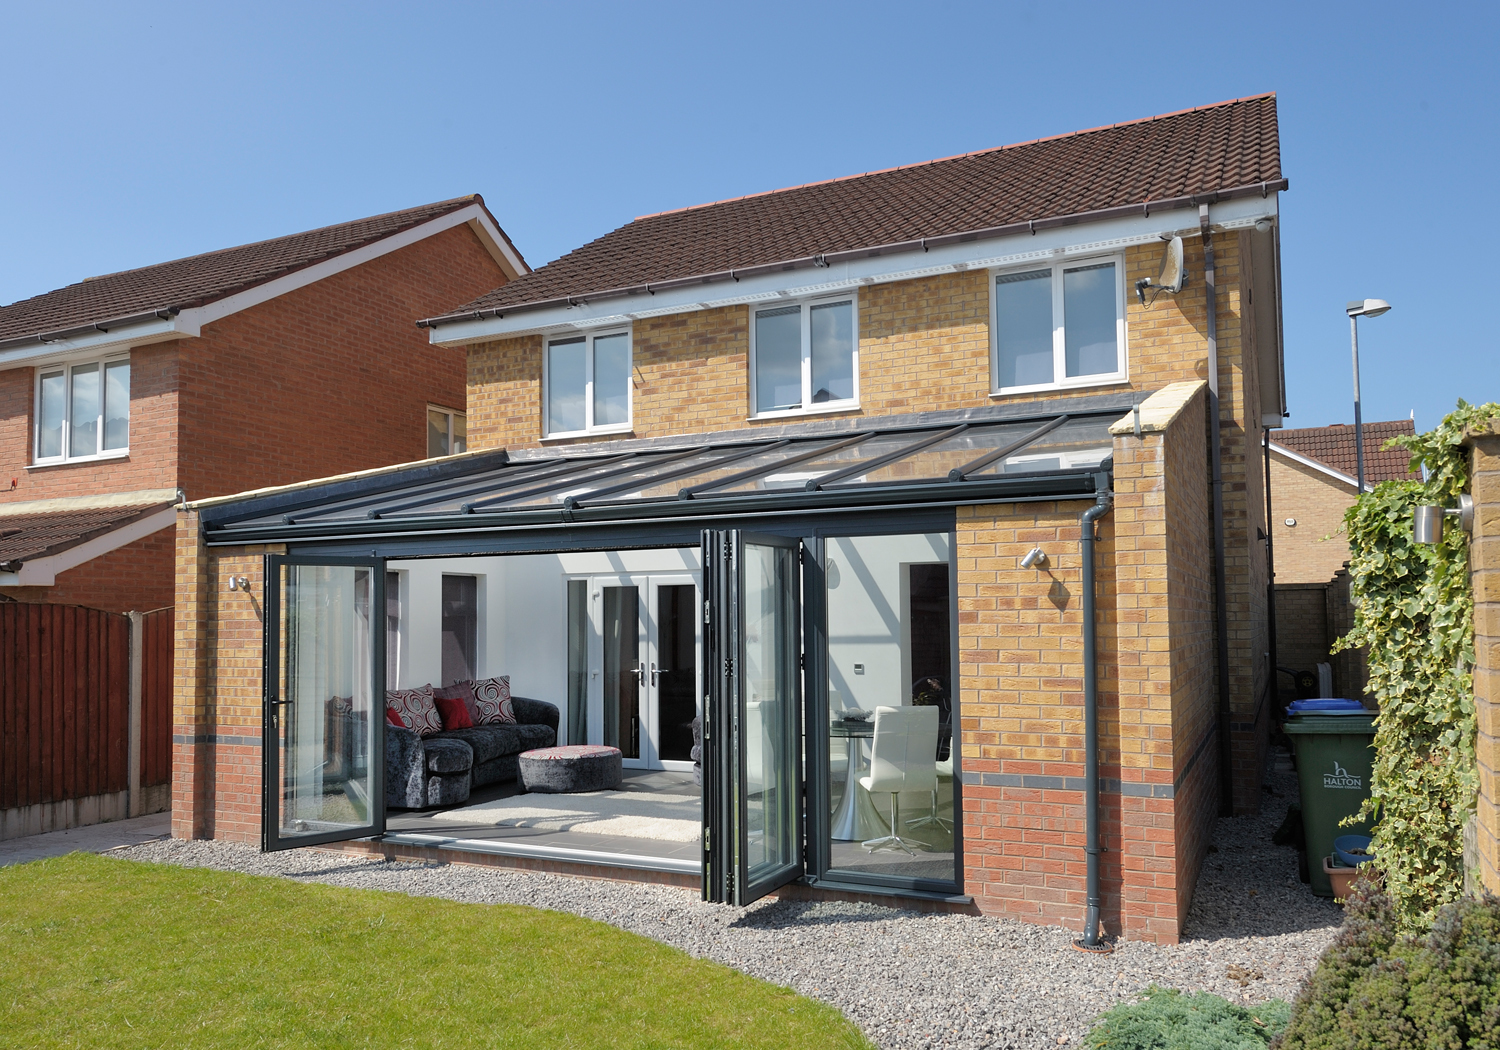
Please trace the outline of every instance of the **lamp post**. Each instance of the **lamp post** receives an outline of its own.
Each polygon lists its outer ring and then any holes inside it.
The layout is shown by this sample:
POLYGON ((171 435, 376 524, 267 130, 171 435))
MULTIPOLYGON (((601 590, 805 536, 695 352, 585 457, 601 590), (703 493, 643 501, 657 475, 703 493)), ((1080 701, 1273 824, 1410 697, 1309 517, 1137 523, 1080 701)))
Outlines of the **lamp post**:
POLYGON ((1353 369, 1354 401, 1356 441, 1357 477, 1358 492, 1362 494, 1365 490, 1364 453, 1363 446, 1357 325, 1357 320, 1359 316, 1375 317, 1388 312, 1391 307, 1386 301, 1378 299, 1366 299, 1346 303, 1346 312, 1350 320, 1353 369))

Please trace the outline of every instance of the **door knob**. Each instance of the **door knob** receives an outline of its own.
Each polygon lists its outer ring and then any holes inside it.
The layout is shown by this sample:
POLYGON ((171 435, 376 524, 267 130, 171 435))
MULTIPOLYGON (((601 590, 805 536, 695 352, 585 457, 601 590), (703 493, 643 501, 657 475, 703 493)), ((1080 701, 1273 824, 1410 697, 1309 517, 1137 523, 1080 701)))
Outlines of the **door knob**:
POLYGON ((652 662, 651 669, 651 683, 654 688, 658 683, 659 672, 656 664, 652 662))

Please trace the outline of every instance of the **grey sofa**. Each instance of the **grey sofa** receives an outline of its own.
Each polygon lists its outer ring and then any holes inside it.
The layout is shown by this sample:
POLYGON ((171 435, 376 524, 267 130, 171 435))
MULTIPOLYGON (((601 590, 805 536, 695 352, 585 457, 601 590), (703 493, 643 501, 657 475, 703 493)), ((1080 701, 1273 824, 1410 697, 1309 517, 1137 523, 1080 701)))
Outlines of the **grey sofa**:
POLYGON ((467 800, 471 788, 517 778, 519 767, 518 756, 523 751, 555 745, 560 710, 549 702, 514 696, 511 703, 517 720, 516 724, 494 724, 445 731, 423 738, 411 730, 387 724, 385 728, 386 802, 390 808, 424 809, 457 804, 467 800))

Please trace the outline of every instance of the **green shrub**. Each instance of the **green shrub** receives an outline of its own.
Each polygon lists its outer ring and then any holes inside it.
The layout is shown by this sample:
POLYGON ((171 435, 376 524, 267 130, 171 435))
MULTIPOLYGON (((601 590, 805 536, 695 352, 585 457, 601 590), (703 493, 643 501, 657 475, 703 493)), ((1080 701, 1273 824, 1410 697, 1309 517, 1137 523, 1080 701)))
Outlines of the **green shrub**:
POLYGON ((1275 999, 1249 1010, 1208 992, 1191 995, 1152 986, 1140 1002, 1119 1006, 1102 1015, 1086 1037, 1085 1045, 1094 1050, 1263 1050, 1288 1023, 1290 1005, 1275 999))
POLYGON ((1441 908, 1431 930, 1421 935, 1401 933, 1392 899, 1372 883, 1360 880, 1346 902, 1346 922, 1294 1004, 1292 1018, 1276 1050, 1390 1050, 1417 1047, 1439 1050, 1500 1050, 1500 899, 1488 895, 1484 899, 1464 898, 1441 908))

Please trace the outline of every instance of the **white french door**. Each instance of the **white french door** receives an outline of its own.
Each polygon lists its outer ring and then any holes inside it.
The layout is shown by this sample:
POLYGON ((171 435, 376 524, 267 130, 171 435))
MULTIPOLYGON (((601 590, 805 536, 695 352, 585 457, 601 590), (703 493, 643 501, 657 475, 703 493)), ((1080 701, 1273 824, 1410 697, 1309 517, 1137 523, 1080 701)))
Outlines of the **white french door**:
POLYGON ((698 581, 692 574, 587 576, 589 636, 587 640, 587 742, 620 747, 626 768, 691 771, 692 721, 699 714, 701 622, 698 581))

